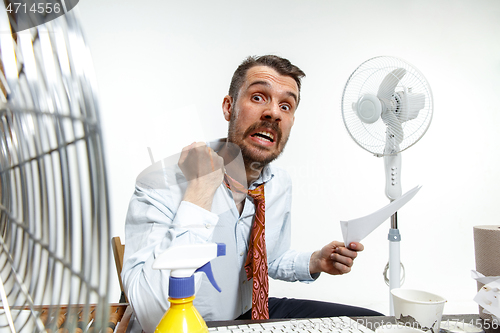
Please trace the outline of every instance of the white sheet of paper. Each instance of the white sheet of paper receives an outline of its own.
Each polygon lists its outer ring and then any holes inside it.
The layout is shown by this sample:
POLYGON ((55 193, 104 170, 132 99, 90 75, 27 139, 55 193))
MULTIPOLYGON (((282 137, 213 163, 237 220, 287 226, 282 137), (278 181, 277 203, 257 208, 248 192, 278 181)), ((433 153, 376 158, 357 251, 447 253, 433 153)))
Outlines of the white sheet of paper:
POLYGON ((478 292, 475 297, 474 301, 484 308, 486 313, 490 313, 495 316, 498 320, 500 317, 500 276, 492 276, 486 277, 482 274, 476 271, 472 270, 472 277, 479 282, 485 284, 478 292))
POLYGON ((474 270, 471 270, 471 274, 472 278, 481 283, 485 285, 495 281, 500 280, 500 276, 489 276, 487 277, 480 273, 474 270))
POLYGON ((421 186, 417 186, 406 193, 399 198, 375 212, 367 216, 347 221, 340 221, 344 242, 346 246, 352 242, 359 242, 367 236, 381 224, 389 218, 409 201, 414 197, 416 193, 420 190, 421 186))

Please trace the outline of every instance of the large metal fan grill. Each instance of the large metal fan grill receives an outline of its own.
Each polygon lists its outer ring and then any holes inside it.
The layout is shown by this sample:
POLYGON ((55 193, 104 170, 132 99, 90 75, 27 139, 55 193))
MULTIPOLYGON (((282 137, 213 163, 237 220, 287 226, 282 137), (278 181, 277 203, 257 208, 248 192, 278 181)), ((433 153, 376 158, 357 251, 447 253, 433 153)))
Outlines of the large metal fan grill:
POLYGON ((110 230, 103 148, 96 100, 89 53, 74 15, 70 12, 48 23, 12 34, 11 24, 17 23, 0 5, 1 90, 0 95, 0 196, 0 294, 1 298, 0 329, 15 332, 42 332, 64 328, 71 332, 91 329, 97 332, 108 325, 110 309, 107 299, 110 258, 110 230))
POLYGON ((411 94, 421 94, 431 97, 425 99, 425 106, 418 111, 418 116, 412 120, 401 119, 404 136, 402 141, 399 145, 399 150, 392 152, 392 154, 401 152, 413 145, 426 133, 432 119, 433 103, 431 90, 424 76, 415 67, 400 59, 392 57, 382 56, 370 59, 362 63, 350 76, 344 90, 342 98, 342 116, 347 129, 354 141, 364 149, 378 156, 386 155, 386 123, 380 119, 372 123, 367 123, 360 120, 353 105, 362 96, 368 94, 377 95, 383 80, 395 70, 402 69, 406 72, 402 77, 394 77, 398 82, 395 89, 396 94, 392 94, 393 103, 397 103, 401 95, 396 92, 404 92, 411 94))

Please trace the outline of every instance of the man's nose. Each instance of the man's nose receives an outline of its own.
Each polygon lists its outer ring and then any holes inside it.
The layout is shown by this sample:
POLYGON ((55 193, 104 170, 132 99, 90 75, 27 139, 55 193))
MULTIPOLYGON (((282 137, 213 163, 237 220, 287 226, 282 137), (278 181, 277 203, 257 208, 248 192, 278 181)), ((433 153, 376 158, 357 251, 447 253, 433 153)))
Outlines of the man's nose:
POLYGON ((281 119, 281 113, 280 106, 276 103, 271 103, 267 104, 261 118, 264 120, 271 121, 280 121, 281 119))

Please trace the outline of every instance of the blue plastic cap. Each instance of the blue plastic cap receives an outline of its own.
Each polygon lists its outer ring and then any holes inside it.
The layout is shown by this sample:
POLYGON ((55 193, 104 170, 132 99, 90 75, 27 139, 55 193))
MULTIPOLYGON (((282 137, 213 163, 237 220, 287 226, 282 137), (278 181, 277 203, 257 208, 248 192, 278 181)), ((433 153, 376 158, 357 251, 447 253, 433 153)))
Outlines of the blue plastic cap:
POLYGON ((169 296, 173 298, 185 298, 193 296, 195 293, 195 282, 193 274, 192 276, 188 277, 181 278, 169 277, 169 296))
POLYGON ((217 243, 217 257, 224 256, 226 255, 226 244, 222 243, 217 243))

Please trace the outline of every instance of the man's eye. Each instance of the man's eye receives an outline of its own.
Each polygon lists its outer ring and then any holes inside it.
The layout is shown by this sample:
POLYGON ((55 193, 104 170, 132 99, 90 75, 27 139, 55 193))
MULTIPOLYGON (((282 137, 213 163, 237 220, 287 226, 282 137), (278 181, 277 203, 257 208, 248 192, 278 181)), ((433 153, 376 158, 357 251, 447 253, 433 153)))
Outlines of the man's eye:
POLYGON ((291 109, 290 105, 284 104, 285 105, 281 105, 281 109, 284 111, 290 111, 291 109))
POLYGON ((256 95, 252 97, 252 101, 253 100, 257 102, 259 102, 263 101, 263 100, 262 96, 256 95))

